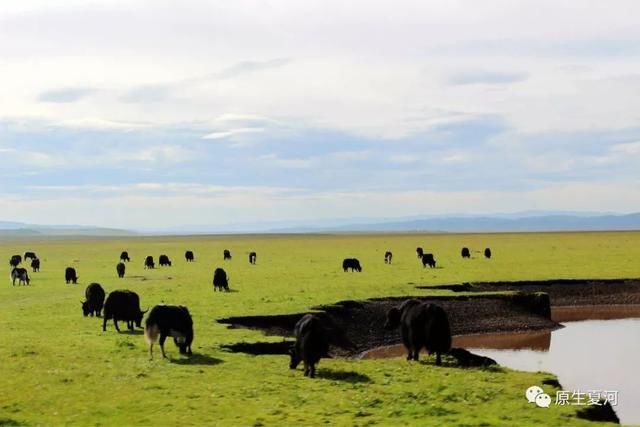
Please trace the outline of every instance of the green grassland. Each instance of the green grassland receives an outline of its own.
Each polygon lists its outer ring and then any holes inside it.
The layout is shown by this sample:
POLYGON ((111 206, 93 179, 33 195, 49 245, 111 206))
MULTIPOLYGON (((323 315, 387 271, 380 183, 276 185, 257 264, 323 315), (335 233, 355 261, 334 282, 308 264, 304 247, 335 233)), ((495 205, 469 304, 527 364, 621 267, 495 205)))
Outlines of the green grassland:
POLYGON ((5 284, 0 287, 0 425, 156 425, 420 425, 532 425, 593 425, 575 418, 575 408, 556 406, 546 409, 532 407, 524 398, 524 389, 554 376, 547 373, 524 373, 501 369, 462 369, 451 366, 436 367, 432 362, 410 363, 401 358, 389 360, 321 360, 317 379, 304 378, 301 369, 290 371, 286 356, 252 356, 223 351, 219 345, 243 341, 280 340, 251 330, 229 329, 214 320, 226 316, 304 312, 314 305, 379 296, 428 294, 413 288, 414 284, 443 284, 469 281, 568 278, 615 278, 640 277, 640 232, 610 233, 431 235, 362 235, 163 237, 27 241, 9 240, 0 241, 0 261, 8 263, 9 256, 34 249, 42 260, 41 273, 31 273, 32 286, 12 288, 5 265, 5 284), (161 303, 188 305, 194 319, 195 336, 192 359, 180 356, 173 342, 167 341, 166 350, 172 361, 157 357, 150 362, 143 334, 117 333, 111 322, 103 333, 100 319, 82 317, 80 302, 88 283, 100 282, 106 290, 130 289, 139 293, 143 309, 161 303), (214 293, 211 283, 213 269, 222 265, 230 275, 230 287, 238 292, 214 293), (143 256, 169 254, 173 267, 143 270, 143 256), (415 255, 416 245, 434 253, 441 268, 424 270, 415 255), (121 250, 128 250, 132 258, 125 279, 117 279, 115 268, 121 250), (364 269, 362 273, 345 273, 340 269, 343 257, 359 257, 364 269), (488 261, 475 251, 470 261, 459 257, 462 245, 479 252, 489 245, 495 257, 488 261), (64 267, 75 266, 79 276, 79 285, 65 285, 64 267), (182 256, 188 248, 196 253, 196 262, 187 264, 182 256), (386 250, 394 251, 393 265, 385 265, 382 258, 386 250), (257 266, 248 265, 248 251, 258 252, 257 266), (233 261, 222 262, 222 249, 231 249, 233 261))

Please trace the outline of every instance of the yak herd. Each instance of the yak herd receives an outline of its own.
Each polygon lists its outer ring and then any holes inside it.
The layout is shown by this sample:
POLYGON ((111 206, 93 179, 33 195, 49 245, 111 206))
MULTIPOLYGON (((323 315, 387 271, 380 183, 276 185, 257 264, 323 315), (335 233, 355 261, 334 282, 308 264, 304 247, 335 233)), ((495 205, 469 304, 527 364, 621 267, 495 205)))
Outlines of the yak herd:
MULTIPOLYGON (((441 365, 441 356, 451 350, 451 333, 447 313, 439 306, 410 298, 387 312, 385 329, 399 329, 402 341, 408 352, 407 360, 418 360, 420 351, 425 349, 428 355, 436 354, 436 365, 441 365)), ((120 332, 118 321, 126 322, 129 330, 142 327, 143 316, 150 310, 141 310, 139 294, 129 290, 114 290, 107 295, 99 283, 90 283, 85 290, 85 301, 81 301, 83 316, 103 317, 102 330, 106 331, 107 321, 112 320, 116 330, 120 332)), ((153 344, 159 343, 163 357, 167 358, 164 348, 166 337, 172 337, 181 354, 192 355, 191 346, 194 336, 192 319, 187 306, 155 305, 147 316, 144 328, 144 335, 149 347, 150 358, 153 358, 153 344)), ((306 314, 296 323, 293 333, 296 341, 289 351, 291 369, 296 369, 299 364, 304 363, 304 376, 315 377, 315 366, 321 358, 328 356, 330 336, 321 316, 314 314, 306 314)), ((24 257, 15 254, 10 260, 11 272, 10 277, 14 286, 16 281, 23 285, 29 285, 30 281, 27 269, 18 267, 24 260, 31 259, 32 272, 39 272, 40 260, 34 252, 25 252, 24 257)), ((229 291, 229 279, 224 269, 216 267, 213 276, 214 291, 229 291)), ((436 268, 436 261, 433 253, 426 253, 418 246, 416 252, 424 267, 436 268)), ((343 271, 362 272, 362 266, 357 258, 345 258, 342 264, 343 271)), ((124 278, 127 263, 131 261, 128 251, 122 251, 116 271, 119 278, 124 278)), ((77 284, 78 276, 74 267, 66 267, 65 280, 67 284, 77 284)), ((173 264, 167 255, 161 254, 158 259, 160 267, 169 267, 173 264)), ((144 269, 156 268, 153 256, 147 256, 144 261, 144 269)), ((393 253, 387 250, 384 255, 384 264, 392 264, 393 253)), ((193 262, 195 258, 193 251, 189 250, 185 252, 185 262, 193 262)), ((471 252, 466 246, 461 249, 461 258, 471 258, 471 252)), ((249 261, 252 265, 256 263, 256 252, 249 252, 249 261)), ((231 251, 224 249, 223 260, 232 260, 231 251)), ((483 255, 488 259, 492 257, 491 248, 486 248, 483 255)))

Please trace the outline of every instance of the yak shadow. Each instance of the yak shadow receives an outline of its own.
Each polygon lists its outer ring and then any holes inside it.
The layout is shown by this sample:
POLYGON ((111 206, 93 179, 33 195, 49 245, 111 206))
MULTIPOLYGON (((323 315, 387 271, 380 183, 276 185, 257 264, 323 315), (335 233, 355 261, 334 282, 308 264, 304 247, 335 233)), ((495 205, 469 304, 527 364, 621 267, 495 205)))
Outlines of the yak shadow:
POLYGON ((317 371, 316 376, 319 378, 336 381, 341 381, 351 383, 371 383, 373 382, 369 376, 352 371, 333 370, 333 369, 322 368, 317 371))
POLYGON ((207 365, 211 366, 220 364, 224 362, 223 360, 203 354, 194 353, 190 356, 186 357, 182 357, 178 359, 169 358, 169 361, 174 364, 183 365, 207 365))
POLYGON ((129 335, 141 335, 143 334, 143 330, 137 329, 133 330, 125 329, 121 329, 120 334, 129 335))

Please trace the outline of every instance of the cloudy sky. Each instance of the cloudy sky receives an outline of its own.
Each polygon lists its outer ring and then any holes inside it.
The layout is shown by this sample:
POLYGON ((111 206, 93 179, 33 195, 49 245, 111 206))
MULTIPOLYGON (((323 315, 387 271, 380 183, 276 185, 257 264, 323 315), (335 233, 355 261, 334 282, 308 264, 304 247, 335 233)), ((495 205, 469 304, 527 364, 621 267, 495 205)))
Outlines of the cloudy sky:
POLYGON ((535 209, 631 212, 640 208, 640 2, 615 0, 361 1, 257 1, 5 0, 0 11, 0 220, 64 224, 91 224, 121 227, 149 227, 345 217, 387 217, 455 212, 472 213, 509 212, 535 209))

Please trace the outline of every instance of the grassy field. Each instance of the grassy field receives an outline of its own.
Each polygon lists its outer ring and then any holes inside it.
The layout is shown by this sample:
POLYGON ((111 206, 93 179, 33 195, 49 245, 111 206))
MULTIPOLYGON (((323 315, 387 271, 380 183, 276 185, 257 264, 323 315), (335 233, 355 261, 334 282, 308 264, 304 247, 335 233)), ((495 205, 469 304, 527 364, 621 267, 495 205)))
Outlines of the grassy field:
POLYGON ((464 369, 394 360, 322 360, 316 380, 304 378, 300 369, 290 372, 286 356, 251 356, 222 351, 219 345, 243 341, 280 340, 247 330, 230 330, 214 321, 225 316, 302 312, 312 305, 377 296, 427 294, 412 288, 414 284, 443 284, 467 281, 566 278, 615 278, 640 277, 640 233, 452 235, 264 236, 139 238, 88 240, 0 241, 0 261, 29 250, 37 251, 42 261, 41 273, 31 273, 32 286, 12 287, 7 275, 0 292, 0 425, 156 425, 421 425, 594 425, 574 418, 575 407, 534 408, 525 401, 524 390, 553 375, 524 373, 507 370, 464 369), (188 305, 194 319, 195 336, 192 359, 183 358, 170 340, 165 347, 172 362, 159 357, 150 362, 142 334, 117 333, 111 322, 103 333, 100 319, 82 317, 80 304, 87 284, 99 281, 106 290, 130 289, 139 293, 143 309, 161 303, 188 305), (221 265, 230 275, 230 287, 238 292, 214 293, 211 283, 213 269, 221 265), (168 253, 174 267, 143 270, 143 257, 168 253), (415 255, 416 245, 434 253, 442 269, 423 269, 415 255), (132 258, 125 279, 117 279, 115 268, 121 250, 128 250, 132 258), (341 272, 341 259, 352 256, 360 259, 364 269, 361 274, 341 272), (489 245, 495 257, 488 261, 475 251, 470 261, 459 257, 462 245, 479 252, 489 245), (75 266, 79 276, 79 285, 65 285, 64 267, 75 266), (182 256, 187 248, 195 252, 196 262, 187 264, 182 256), (394 251, 393 266, 382 263, 385 250, 394 251), (247 259, 249 250, 258 252, 257 265, 250 266, 247 259), (233 261, 222 262, 222 249, 231 249, 233 261))

